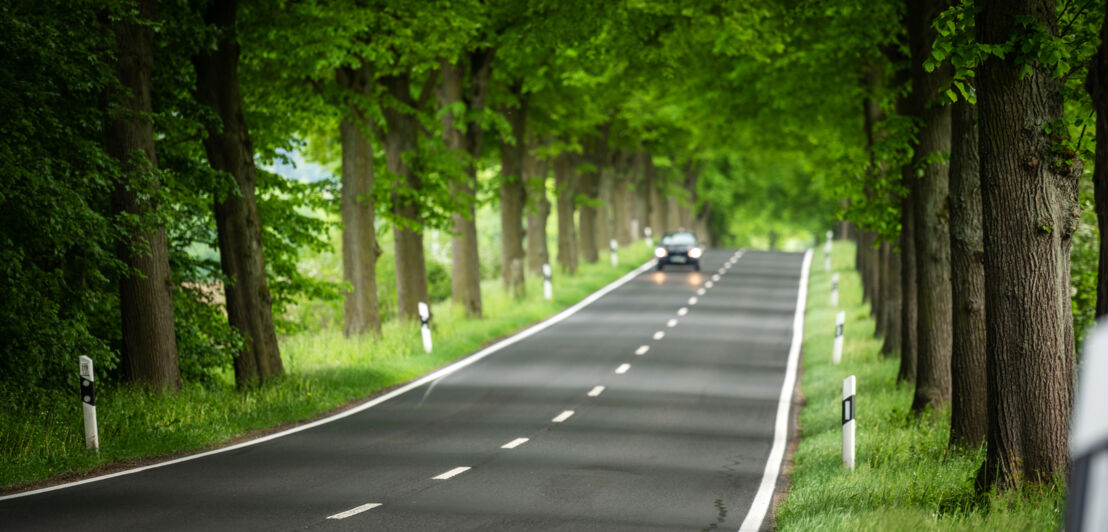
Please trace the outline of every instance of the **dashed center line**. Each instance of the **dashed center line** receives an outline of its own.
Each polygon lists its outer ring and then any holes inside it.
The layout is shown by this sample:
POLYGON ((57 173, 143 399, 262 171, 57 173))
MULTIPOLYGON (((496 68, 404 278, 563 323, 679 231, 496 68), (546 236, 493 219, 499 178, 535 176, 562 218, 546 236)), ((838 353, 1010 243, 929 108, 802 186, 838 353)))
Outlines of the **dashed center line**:
POLYGON ((560 423, 565 421, 573 415, 574 415, 574 410, 566 410, 559 414, 559 415, 552 419, 552 422, 556 423, 560 423))
POLYGON ((596 397, 600 395, 605 389, 605 387, 601 385, 597 385, 586 394, 590 397, 596 397))
POLYGON ((645 353, 649 351, 650 347, 647 345, 643 345, 636 349, 635 354, 636 355, 640 356, 645 354, 645 353))
POLYGON ((653 338, 655 340, 660 340, 665 337, 665 332, 663 331, 658 331, 654 333, 653 338))
POLYGON ((449 479, 471 469, 471 467, 467 466, 458 467, 431 478, 434 480, 444 480, 449 479))
POLYGON ((529 438, 522 438, 522 437, 511 441, 501 446, 501 448, 506 449, 513 449, 529 441, 529 438))
POLYGON ((630 369, 631 365, 627 363, 625 363, 619 366, 615 371, 616 374, 624 374, 630 369))
POLYGON ((682 307, 677 311, 678 316, 683 316, 687 314, 688 312, 688 308, 686 307, 682 307))
POLYGON ((666 326, 671 328, 676 326, 679 320, 675 319, 671 319, 667 322, 666 326))
POLYGON ((725 268, 721 268, 718 270, 718 274, 721 275, 725 273, 726 271, 726 269, 725 268))
POLYGON ((694 296, 695 297, 690 297, 689 301, 688 299, 688 304, 691 305, 696 305, 698 302, 698 298, 694 296))
POLYGON ((700 296, 701 296, 705 295, 706 291, 706 289, 702 287, 697 290, 697 294, 700 296))
POLYGON ((707 288, 712 288, 714 285, 713 281, 707 281, 704 286, 707 288))
POLYGON ((381 503, 368 503, 337 514, 332 515, 326 518, 335 520, 344 519, 371 509, 381 506, 381 503))
POLYGON ((713 282, 719 281, 720 279, 720 274, 713 274, 712 279, 713 282))

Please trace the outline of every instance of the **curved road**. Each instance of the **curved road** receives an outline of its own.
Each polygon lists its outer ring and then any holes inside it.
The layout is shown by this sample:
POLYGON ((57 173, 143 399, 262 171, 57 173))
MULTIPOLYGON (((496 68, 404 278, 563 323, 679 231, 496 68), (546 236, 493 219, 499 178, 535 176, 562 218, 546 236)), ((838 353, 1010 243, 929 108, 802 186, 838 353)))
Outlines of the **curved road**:
POLYGON ((710 250, 704 255, 702 273, 679 268, 642 273, 561 321, 449 374, 345 418, 257 444, 135 473, 31 495, 0 500, 0 528, 7 530, 666 530, 739 529, 767 468, 794 325, 804 254, 710 250))

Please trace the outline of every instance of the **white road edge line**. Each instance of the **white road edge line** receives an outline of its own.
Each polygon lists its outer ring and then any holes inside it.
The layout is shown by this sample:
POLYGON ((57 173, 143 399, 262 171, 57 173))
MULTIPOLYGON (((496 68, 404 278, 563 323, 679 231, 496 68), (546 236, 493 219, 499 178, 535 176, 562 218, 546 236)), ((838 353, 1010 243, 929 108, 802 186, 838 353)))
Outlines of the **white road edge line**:
POLYGON ((597 385, 586 394, 590 397, 596 397, 600 395, 605 389, 605 387, 601 385, 597 385))
POLYGON ((639 356, 643 355, 647 352, 649 351, 650 347, 647 345, 643 345, 636 349, 635 354, 635 355, 639 356))
POLYGON ((615 371, 616 374, 624 374, 630 369, 631 365, 627 363, 626 363, 619 365, 615 371))
POLYGON ((788 357, 786 373, 779 398, 774 439, 761 482, 749 510, 740 527, 739 532, 758 532, 770 505, 786 447, 788 435, 789 413, 796 377, 803 336, 804 317, 812 252, 810 248, 805 254, 798 288, 797 303, 793 326, 793 336, 788 357))
POLYGON ((660 340, 665 337, 665 332, 663 331, 656 331, 653 336, 654 341, 655 340, 660 340))
POLYGON ((526 329, 515 335, 504 339, 450 365, 343 412, 289 429, 237 444, 150 465, 30 491, 0 496, 0 501, 34 495, 127 475, 241 449, 314 428, 361 412, 404 394, 423 385, 454 373, 492 354, 538 333, 566 319, 609 293, 626 284, 639 275, 655 267, 655 260, 651 259, 630 272, 555 315, 526 329))
POLYGON ((555 423, 560 423, 565 421, 576 413, 572 410, 566 410, 561 413, 551 420, 555 423))
POLYGON ((379 503, 368 503, 340 513, 329 516, 327 519, 333 519, 335 520, 344 519, 382 505, 379 503))
POLYGON ((506 449, 513 449, 529 441, 529 438, 521 438, 516 439, 501 446, 501 448, 506 449))
POLYGON ((460 466, 431 478, 434 480, 446 480, 451 478, 471 469, 471 467, 467 466, 460 466))

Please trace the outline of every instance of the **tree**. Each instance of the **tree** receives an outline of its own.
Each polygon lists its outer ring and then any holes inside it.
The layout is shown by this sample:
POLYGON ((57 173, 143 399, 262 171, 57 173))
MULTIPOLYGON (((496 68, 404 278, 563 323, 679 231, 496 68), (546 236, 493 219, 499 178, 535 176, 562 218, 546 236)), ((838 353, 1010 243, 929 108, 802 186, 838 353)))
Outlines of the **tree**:
POLYGON ((523 94, 522 85, 514 84, 509 91, 516 103, 505 103, 501 111, 509 123, 510 129, 503 138, 500 146, 501 170, 499 193, 501 226, 501 277, 504 289, 518 299, 525 295, 524 273, 523 212, 526 198, 523 177, 523 169, 526 147, 525 141, 527 124, 527 95, 523 94))
POLYGON ((536 142, 532 140, 528 144, 524 158, 522 171, 528 203, 526 228, 528 269, 536 275, 542 275, 542 266, 549 263, 549 251, 547 245, 547 232, 546 227, 551 208, 546 189, 547 177, 549 173, 549 162, 545 159, 540 159, 535 153, 538 147, 536 142))
POLYGON ((204 12, 204 21, 220 33, 214 48, 201 51, 193 59, 196 76, 196 100, 212 111, 216 119, 208 122, 203 143, 210 165, 215 171, 228 174, 232 180, 215 192, 215 214, 222 270, 227 279, 224 288, 229 323, 245 337, 245 345, 234 361, 236 385, 243 387, 267 381, 284 373, 273 322, 272 301, 267 283, 264 254, 261 239, 261 225, 255 199, 256 173, 253 148, 244 115, 239 84, 239 46, 235 29, 237 1, 229 0, 212 3, 204 12))
MULTIPOLYGON (((979 489, 1014 487, 1023 481, 1048 481, 1067 467, 1067 434, 1074 387, 1075 358, 1069 276, 1069 251, 1081 210, 1077 202, 1077 186, 1083 164, 1065 149, 1056 149, 1065 138, 1065 131, 1050 127, 1064 117, 1061 85, 1046 65, 1028 54, 989 55, 982 63, 977 74, 986 310, 988 406, 987 455, 978 477, 979 489)), ((976 40, 984 46, 1004 46, 1008 43, 1040 42, 1057 34, 1057 16, 1054 0, 991 0, 984 2, 976 19, 976 40)))
POLYGON ((562 271, 570 274, 575 273, 578 265, 576 229, 574 218, 575 211, 573 198, 576 185, 575 161, 576 157, 573 153, 564 152, 554 157, 553 169, 556 191, 557 237, 557 261, 562 271))
MULTIPOLYGON (((1096 143, 1093 181, 1095 206, 1100 236, 1108 234, 1108 12, 1100 32, 1100 44, 1090 66, 1086 81, 1086 89, 1092 98, 1096 117, 1095 133, 1096 143)), ((1099 249, 1097 279, 1097 294, 1095 315, 1099 317, 1108 314, 1108 238, 1099 238, 1099 249)))
POLYGON ((128 239, 119 243, 118 255, 129 271, 119 281, 122 328, 122 361, 128 381, 156 390, 178 390, 181 385, 177 346, 174 327, 173 286, 169 264, 166 232, 158 215, 156 200, 160 187, 152 121, 151 84, 153 65, 153 27, 156 5, 155 0, 140 0, 137 5, 137 17, 124 19, 111 24, 119 47, 115 68, 123 93, 114 95, 118 103, 111 109, 106 134, 107 152, 119 160, 123 175, 111 194, 112 209, 126 221, 128 239))
POLYGON ((941 100, 941 91, 949 84, 951 73, 950 62, 944 62, 930 72, 923 68, 937 34, 932 22, 947 4, 944 0, 909 1, 907 21, 910 47, 912 88, 916 115, 922 120, 913 165, 922 173, 912 188, 911 198, 913 205, 918 314, 916 390, 912 406, 914 412, 929 407, 940 408, 951 396, 950 358, 952 337, 951 322, 950 247, 947 207, 949 192, 949 167, 942 156, 951 150, 951 107, 941 100))

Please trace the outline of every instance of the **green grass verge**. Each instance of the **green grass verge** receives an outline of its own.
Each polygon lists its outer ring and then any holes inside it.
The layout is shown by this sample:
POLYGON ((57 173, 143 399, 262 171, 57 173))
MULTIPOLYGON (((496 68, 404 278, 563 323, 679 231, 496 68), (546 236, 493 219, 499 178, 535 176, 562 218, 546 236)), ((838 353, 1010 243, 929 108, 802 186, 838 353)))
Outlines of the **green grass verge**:
POLYGON ((972 481, 984 457, 983 448, 965 451, 949 448, 949 411, 914 417, 909 413, 914 388, 896 383, 899 359, 882 357, 868 306, 861 301, 861 281, 853 268, 855 248, 850 242, 835 241, 832 269, 840 274, 840 307, 830 307, 830 274, 824 271, 822 249, 814 253, 805 324, 802 391, 807 404, 799 414, 801 440, 795 455, 790 492, 776 514, 779 530, 1059 530, 1064 508, 1064 482, 977 497, 972 481), (844 470, 841 460, 841 408, 842 380, 851 374, 857 377, 856 416, 857 427, 856 470, 844 470), (836 365, 830 363, 835 314, 845 310, 843 363, 836 365))
POLYGON ((485 319, 471 320, 449 302, 433 307, 434 353, 424 354, 417 323, 385 323, 381 337, 344 338, 340 331, 327 330, 280 339, 286 376, 255 390, 237 391, 229 381, 216 385, 187 384, 177 395, 153 395, 124 387, 98 390, 98 411, 101 447, 99 454, 85 450, 80 402, 76 391, 38 412, 0 412, 0 490, 80 474, 96 469, 139 459, 184 453, 215 447, 251 432, 310 419, 343 405, 416 378, 456 360, 490 343, 558 312, 650 259, 652 250, 638 243, 620 251, 620 266, 612 269, 606 252, 598 264, 583 264, 575 276, 555 274, 554 302, 543 301, 541 279, 528 277, 526 299, 517 302, 503 293, 497 280, 483 283, 485 319))

